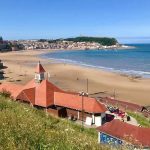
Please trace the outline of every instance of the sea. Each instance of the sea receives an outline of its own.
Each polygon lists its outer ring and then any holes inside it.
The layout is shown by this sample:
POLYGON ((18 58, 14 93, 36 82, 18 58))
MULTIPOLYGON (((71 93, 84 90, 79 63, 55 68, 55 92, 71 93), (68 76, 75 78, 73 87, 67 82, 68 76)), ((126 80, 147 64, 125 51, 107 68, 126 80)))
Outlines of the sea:
POLYGON ((98 49, 92 50, 64 50, 51 52, 43 55, 41 56, 48 59, 51 59, 57 62, 59 62, 73 64, 82 66, 95 68, 108 71, 121 73, 122 74, 140 76, 138 77, 150 78, 150 44, 127 44, 127 45, 136 47, 134 48, 128 49, 106 50, 107 49, 101 50, 96 50, 98 49))

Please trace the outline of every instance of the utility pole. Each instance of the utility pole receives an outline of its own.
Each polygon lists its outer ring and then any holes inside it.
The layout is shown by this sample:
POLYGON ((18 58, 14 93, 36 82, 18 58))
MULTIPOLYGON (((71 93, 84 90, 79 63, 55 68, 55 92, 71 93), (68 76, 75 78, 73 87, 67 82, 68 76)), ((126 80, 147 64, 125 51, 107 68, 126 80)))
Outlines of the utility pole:
POLYGON ((84 112, 83 111, 84 111, 83 98, 84 98, 82 94, 82 129, 83 131, 84 126, 83 122, 84 118, 84 112))
POLYGON ((84 96, 88 97, 88 93, 86 93, 82 91, 83 92, 79 92, 79 96, 83 97, 82 98, 82 132, 84 128, 84 96))
POLYGON ((114 88, 114 100, 116 97, 116 92, 114 88))

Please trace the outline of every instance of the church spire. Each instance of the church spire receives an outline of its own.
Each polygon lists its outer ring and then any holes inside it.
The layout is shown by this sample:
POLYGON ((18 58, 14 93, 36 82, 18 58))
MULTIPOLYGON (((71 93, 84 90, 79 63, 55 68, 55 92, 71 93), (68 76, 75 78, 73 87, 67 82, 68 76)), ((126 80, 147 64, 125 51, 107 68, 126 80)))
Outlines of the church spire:
POLYGON ((35 73, 45 73, 46 72, 42 65, 41 65, 40 61, 39 61, 35 71, 35 73))
POLYGON ((42 82, 40 81, 44 80, 44 73, 46 72, 42 65, 41 65, 40 61, 39 61, 35 71, 35 81, 38 82, 42 82))

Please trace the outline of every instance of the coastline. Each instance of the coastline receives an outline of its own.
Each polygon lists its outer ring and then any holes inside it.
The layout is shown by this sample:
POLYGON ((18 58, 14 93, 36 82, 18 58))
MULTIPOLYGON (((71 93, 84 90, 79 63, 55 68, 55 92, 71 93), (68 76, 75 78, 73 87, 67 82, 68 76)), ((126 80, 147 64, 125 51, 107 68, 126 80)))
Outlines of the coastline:
POLYGON ((15 52, 1 53, 0 56, 5 66, 9 67, 4 70, 5 74, 5 80, 0 82, 10 82, 20 84, 25 84, 30 80, 34 78, 34 68, 39 59, 49 74, 51 75, 50 81, 57 85, 61 88, 66 90, 78 92, 84 90, 85 92, 87 88, 86 85, 86 80, 88 77, 89 83, 89 92, 90 94, 98 92, 104 92, 98 95, 90 95, 95 97, 106 96, 113 96, 115 90, 117 99, 132 102, 137 104, 146 105, 150 105, 150 100, 149 102, 150 97, 149 93, 150 85, 150 79, 136 78, 132 78, 128 76, 121 74, 109 72, 102 70, 94 68, 85 67, 71 64, 61 63, 56 63, 55 61, 41 58, 40 55, 48 52, 52 52, 56 50, 39 50, 35 51, 29 50, 30 51, 19 51, 15 52))
MULTIPOLYGON (((38 56, 42 57, 41 58, 50 60, 54 62, 55 63, 63 63, 67 64, 74 65, 82 67, 91 68, 104 71, 114 73, 120 74, 122 76, 128 76, 128 77, 133 79, 136 78, 149 78, 150 80, 150 76, 148 72, 141 71, 129 69, 120 68, 106 67, 100 65, 88 64, 87 62, 81 61, 65 58, 57 58, 57 55, 52 56, 48 56, 48 58, 46 54, 55 53, 60 53, 60 55, 65 52, 73 52, 75 53, 79 51, 83 52, 84 51, 90 51, 92 52, 94 50, 99 51, 99 49, 87 49, 89 50, 83 49, 70 49, 72 50, 66 49, 56 49, 58 50, 53 49, 53 50, 47 52, 38 56)), ((127 50, 134 49, 137 47, 135 46, 126 46, 126 48, 122 47, 122 49, 118 49, 119 50, 127 50)), ((108 51, 106 50, 115 51, 116 53, 117 49, 102 49, 100 49, 103 51, 108 51)), ((67 54, 66 55, 67 57, 67 54)))

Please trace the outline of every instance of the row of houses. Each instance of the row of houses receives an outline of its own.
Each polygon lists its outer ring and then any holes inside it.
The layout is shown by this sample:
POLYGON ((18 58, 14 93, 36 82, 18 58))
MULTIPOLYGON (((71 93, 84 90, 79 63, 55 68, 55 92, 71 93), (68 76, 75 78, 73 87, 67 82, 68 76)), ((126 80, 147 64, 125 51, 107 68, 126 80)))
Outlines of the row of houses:
POLYGON ((35 71, 35 75, 34 79, 29 82, 25 85, 20 85, 9 83, 4 83, 0 85, 0 91, 9 91, 13 99, 22 102, 28 103, 33 106, 38 108, 43 109, 48 113, 58 116, 58 117, 71 118, 74 120, 80 120, 86 123, 92 124, 97 126, 98 136, 98 142, 105 144, 122 145, 126 142, 133 145, 137 147, 141 146, 146 149, 150 148, 150 128, 138 127, 121 121, 116 119, 110 122, 106 122, 106 115, 107 107, 102 103, 98 101, 94 98, 89 97, 85 95, 77 93, 65 91, 48 81, 45 77, 45 70, 39 61, 35 71), (128 141, 129 137, 132 137, 132 140, 128 141))

